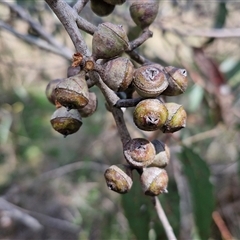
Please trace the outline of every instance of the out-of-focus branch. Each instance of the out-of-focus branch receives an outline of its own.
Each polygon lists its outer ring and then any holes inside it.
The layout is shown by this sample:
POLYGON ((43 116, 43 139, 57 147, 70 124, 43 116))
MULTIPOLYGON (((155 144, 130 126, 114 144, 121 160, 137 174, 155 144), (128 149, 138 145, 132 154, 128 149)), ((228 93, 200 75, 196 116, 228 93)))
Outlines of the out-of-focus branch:
POLYGON ((68 221, 52 217, 49 216, 44 214, 24 209, 11 203, 4 199, 4 198, 0 197, 0 210, 3 210, 11 212, 10 216, 17 220, 22 222, 24 224, 29 227, 33 230, 38 231, 42 229, 44 225, 49 226, 53 228, 60 229, 69 232, 75 233, 79 233, 80 229, 79 227, 72 223, 68 221), (42 224, 38 223, 41 222, 42 224))
POLYGON ((240 37, 240 28, 230 28, 232 29, 227 28, 223 28, 219 29, 215 28, 211 29, 190 29, 186 28, 185 30, 179 30, 175 28, 172 28, 161 26, 161 28, 163 31, 176 33, 177 34, 181 36, 189 36, 204 37, 223 38, 235 38, 240 37))
POLYGON ((31 17, 27 11, 20 6, 16 4, 11 3, 8 1, 2 1, 1 4, 8 6, 11 10, 18 14, 19 17, 23 20, 27 22, 40 36, 42 38, 49 43, 54 47, 64 52, 68 52, 70 53, 69 49, 68 49, 57 41, 52 35, 47 33, 45 29, 36 21, 31 17))
POLYGON ((93 170, 100 171, 104 172, 107 167, 108 166, 102 163, 92 162, 87 162, 79 161, 77 162, 71 163, 57 168, 44 173, 39 176, 35 181, 46 181, 48 180, 57 178, 69 173, 82 169, 84 169, 88 168, 93 170))
POLYGON ((72 54, 70 50, 59 48, 57 48, 51 45, 45 41, 39 38, 34 37, 22 34, 18 32, 9 25, 4 22, 0 20, 0 28, 2 28, 6 30, 14 35, 18 38, 28 43, 36 46, 40 48, 41 49, 52 52, 65 58, 68 60, 71 60, 72 56, 72 54))
POLYGON ((26 213, 18 209, 15 205, 10 203, 4 199, 5 198, 0 197, 0 211, 7 211, 5 212, 9 215, 8 216, 15 220, 20 222, 34 231, 39 231, 42 229, 42 225, 33 217, 26 213))

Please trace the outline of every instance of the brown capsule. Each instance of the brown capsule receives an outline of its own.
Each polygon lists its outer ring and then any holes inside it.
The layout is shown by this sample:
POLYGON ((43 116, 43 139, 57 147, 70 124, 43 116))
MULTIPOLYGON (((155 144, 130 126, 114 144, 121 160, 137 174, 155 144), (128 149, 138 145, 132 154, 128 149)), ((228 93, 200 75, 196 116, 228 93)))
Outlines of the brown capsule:
POLYGON ((174 96, 179 95, 185 92, 187 88, 188 85, 187 72, 185 69, 175 68, 177 67, 167 66, 169 67, 165 67, 164 70, 166 74, 169 84, 165 91, 161 94, 163 95, 170 96, 174 96))
POLYGON ((131 166, 138 168, 146 167, 152 163, 154 159, 156 154, 155 149, 152 143, 146 139, 142 138, 135 138, 130 141, 124 146, 124 150, 123 153, 126 160, 131 166))
POLYGON ((64 107, 59 107, 61 108, 56 109, 52 116, 51 117, 50 121, 53 128, 53 129, 62 134, 65 136, 72 134, 78 131, 82 124, 82 121, 81 116, 78 111, 74 109, 70 110, 68 110, 64 107))
POLYGON ((98 102, 96 94, 93 92, 89 92, 89 101, 87 105, 82 108, 78 109, 79 113, 80 113, 81 117, 88 117, 90 116, 97 110, 98 102))
POLYGON ((135 70, 133 81, 134 86, 139 95, 145 97, 156 97, 160 95, 167 87, 168 86, 168 82, 166 76, 166 74, 161 70, 161 66, 157 64, 153 64, 149 65, 143 66, 135 70))
POLYGON ((157 167, 164 168, 168 165, 170 158, 170 152, 169 148, 165 143, 161 141, 156 139, 157 140, 153 140, 152 142, 155 148, 156 154, 155 158, 151 166, 157 167))
POLYGON ((127 35, 122 26, 123 25, 117 25, 107 22, 98 25, 98 29, 94 32, 92 40, 92 54, 95 59, 106 59, 113 58, 123 53, 128 47, 128 39, 127 35))
POLYGON ((130 14, 132 18, 136 25, 143 29, 147 27, 152 24, 156 17, 158 13, 159 5, 159 1, 153 0, 145 0, 141 1, 137 0, 139 1, 133 1, 130 6, 129 11, 130 9, 130 14))
POLYGON ((131 171, 128 165, 112 165, 105 171, 104 175, 107 185, 111 190, 121 194, 127 193, 131 188, 133 183, 131 175, 131 171))
POLYGON ((167 172, 164 169, 156 167, 148 167, 150 168, 145 168, 142 174, 141 175, 141 182, 143 191, 145 194, 146 195, 152 196, 156 196, 162 193, 166 193, 167 192, 168 178, 167 172))
POLYGON ((185 127, 186 127, 186 122, 187 116, 186 112, 182 106, 176 103, 165 103, 165 105, 168 111, 168 116, 167 120, 164 125, 161 129, 164 133, 172 133, 177 131, 185 127))
POLYGON ((112 13, 115 7, 114 5, 109 4, 105 1, 101 0, 91 0, 90 3, 91 10, 97 15, 103 17, 108 15, 112 13))
POLYGON ((164 104, 162 103, 157 99, 146 99, 141 101, 136 105, 136 106, 133 113, 133 120, 136 126, 140 129, 146 131, 154 131, 162 127, 165 123, 167 119, 168 113, 168 112, 164 104))
POLYGON ((113 5, 120 5, 126 2, 126 0, 104 0, 105 2, 113 5))
POLYGON ((132 63, 128 58, 123 57, 119 57, 109 61, 104 64, 104 68, 105 72, 103 80, 108 86, 110 88, 114 91, 123 91, 127 89, 127 88, 131 83, 133 78, 134 68, 133 64, 132 63))
POLYGON ((80 73, 74 76, 65 79, 59 83, 56 87, 54 92, 56 97, 56 99, 61 105, 66 107, 68 109, 78 109, 83 107, 86 106, 89 100, 89 93, 87 83, 85 79, 85 73, 86 72, 82 71, 80 73))
POLYGON ((46 95, 48 100, 49 100, 49 102, 55 105, 56 100, 55 91, 54 93, 56 86, 64 79, 56 79, 52 80, 47 84, 45 92, 46 95))

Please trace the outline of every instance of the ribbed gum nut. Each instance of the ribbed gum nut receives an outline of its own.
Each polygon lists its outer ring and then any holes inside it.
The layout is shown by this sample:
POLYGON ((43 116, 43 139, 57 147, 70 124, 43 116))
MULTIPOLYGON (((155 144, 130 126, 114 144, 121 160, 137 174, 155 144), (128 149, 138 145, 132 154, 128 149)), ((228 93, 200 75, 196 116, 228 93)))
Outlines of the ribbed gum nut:
POLYGON ((89 93, 87 83, 85 79, 85 72, 83 71, 78 74, 74 76, 65 79, 58 84, 55 89, 55 93, 56 99, 61 105, 66 107, 68 109, 77 109, 86 106, 89 100, 89 93))
POLYGON ((156 196, 162 193, 166 193, 167 192, 168 178, 167 172, 164 169, 156 167, 148 167, 150 168, 145 168, 142 174, 141 175, 141 182, 143 191, 145 194, 146 195, 152 196, 156 196))
POLYGON ((82 108, 78 109, 79 112, 82 118, 83 117, 85 118, 91 116, 97 109, 98 104, 98 100, 96 94, 93 92, 89 92, 89 101, 87 105, 82 108))
POLYGON ((168 82, 166 76, 166 74, 161 70, 161 66, 157 64, 153 64, 149 65, 143 66, 135 70, 133 81, 134 86, 139 95, 145 97, 156 97, 160 95, 167 87, 168 86, 168 82))
POLYGON ((161 168, 165 168, 168 164, 170 159, 170 152, 169 148, 165 143, 161 141, 156 139, 157 140, 153 140, 152 142, 154 146, 156 151, 156 155, 154 160, 152 164, 150 165, 152 166, 161 168))
POLYGON ((82 121, 81 116, 77 110, 73 109, 69 111, 64 107, 59 107, 61 108, 56 109, 52 116, 51 117, 50 121, 53 128, 55 130, 65 136, 72 134, 78 131, 82 124, 82 121))
POLYGON ((134 1, 130 6, 129 11, 130 9, 130 14, 132 18, 136 25, 143 29, 147 27, 152 24, 156 17, 158 13, 159 5, 159 1, 153 0, 142 0, 138 1, 134 1))
POLYGON ((188 84, 187 73, 186 69, 176 68, 177 67, 167 66, 169 67, 165 67, 164 70, 166 74, 169 84, 165 91, 161 94, 163 95, 172 96, 176 96, 181 94, 185 92, 187 88, 188 84))
POLYGON ((127 193, 131 188, 133 183, 131 176, 131 173, 130 168, 124 165, 120 166, 121 165, 112 165, 105 171, 104 175, 108 188, 111 190, 121 194, 127 193))
POLYGON ((75 67, 71 66, 69 66, 67 70, 67 78, 74 76, 80 73, 81 69, 80 66, 75 67))
POLYGON ((115 7, 114 5, 109 4, 106 2, 102 0, 91 0, 90 3, 91 10, 97 15, 103 17, 108 15, 112 13, 115 7))
POLYGON ((47 84, 45 92, 46 96, 50 103, 53 103, 51 104, 55 105, 56 99, 56 97, 54 91, 56 87, 63 79, 56 79, 52 80, 47 84))
POLYGON ((167 119, 168 113, 168 112, 164 104, 162 103, 157 99, 146 99, 141 101, 136 105, 136 106, 133 113, 133 120, 136 126, 140 129, 146 131, 154 131, 162 127, 165 123, 167 119))
POLYGON ((126 2, 126 0, 104 0, 105 2, 113 5, 120 5, 126 2))
POLYGON ((109 61, 104 64, 105 74, 104 81, 108 86, 110 88, 114 91, 122 91, 126 90, 129 85, 131 84, 133 77, 134 71, 134 67, 132 63, 128 58, 123 57, 119 57, 109 61))
POLYGON ((152 143, 146 139, 142 138, 135 138, 130 141, 124 146, 124 150, 123 153, 126 160, 131 166, 138 168, 146 167, 152 163, 154 159, 156 154, 155 149, 152 143))
POLYGON ((167 120, 164 125, 161 129, 164 133, 172 133, 177 131, 185 127, 186 127, 186 122, 187 116, 186 112, 182 106, 176 103, 165 103, 165 105, 168 111, 168 116, 167 120))
POLYGON ((107 22, 98 25, 98 29, 94 32, 92 40, 92 54, 95 59, 106 59, 113 58, 119 55, 125 51, 128 47, 128 39, 127 35, 122 26, 123 25, 117 25, 107 22))

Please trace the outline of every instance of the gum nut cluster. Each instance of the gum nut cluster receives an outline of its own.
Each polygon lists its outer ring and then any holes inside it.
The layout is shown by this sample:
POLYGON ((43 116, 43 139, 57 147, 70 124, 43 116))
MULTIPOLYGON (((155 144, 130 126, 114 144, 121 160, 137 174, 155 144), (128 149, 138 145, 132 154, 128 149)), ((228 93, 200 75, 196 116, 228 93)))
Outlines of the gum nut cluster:
MULTIPOLYGON (((55 105, 56 109, 51 117, 50 122, 54 130, 65 136, 77 132, 80 128, 82 124, 82 119, 91 116, 97 109, 98 102, 96 94, 89 90, 91 81, 87 81, 91 76, 90 71, 97 71, 103 82, 111 93, 115 94, 121 99, 131 104, 125 106, 134 108, 132 112, 133 122, 139 130, 146 131, 155 131, 159 130, 163 133, 173 133, 185 127, 186 125, 187 114, 182 105, 174 102, 164 102, 162 96, 166 97, 177 96, 185 92, 188 84, 187 70, 173 66, 163 66, 157 63, 137 65, 128 56, 123 54, 132 51, 127 34, 122 25, 118 25, 108 22, 103 22, 97 26, 92 38, 92 56, 82 56, 81 62, 68 68, 67 78, 54 79, 48 83, 46 90, 46 95, 49 101, 55 105), (89 68, 84 65, 86 57, 94 68, 89 68), (136 102, 132 97, 140 95, 136 102)), ((125 164, 112 165, 105 171, 104 175, 108 188, 115 192, 122 194, 129 192, 133 184, 132 171, 135 170, 139 173, 143 192, 147 195, 154 196, 167 192, 168 180, 168 175, 164 168, 168 165, 170 158, 170 151, 168 147, 165 143, 158 139, 150 141, 147 138, 131 138, 123 144, 123 155, 126 161, 125 164)), ((134 23, 144 31, 152 24, 157 15, 159 7, 159 0, 131 0, 129 10, 130 15, 134 23)), ((125 3, 125 0, 90 0, 90 5, 93 12, 100 16, 106 16, 112 13, 117 6, 125 3)))
MULTIPOLYGON (((187 71, 183 69, 171 66, 163 67, 158 64, 151 64, 141 66, 133 70, 132 79, 127 85, 134 88, 137 93, 143 98, 135 107, 133 111, 133 121, 138 128, 144 131, 151 131, 160 130, 164 133, 173 133, 185 127, 187 115, 182 105, 172 102, 164 102, 159 98, 162 96, 176 96, 185 92, 187 87, 187 71)), ((168 165, 170 158, 170 151, 167 145, 163 142, 157 139, 152 142, 144 138, 135 138, 127 142, 123 149, 123 154, 129 167, 126 172, 126 168, 117 171, 117 173, 121 172, 121 177, 107 168, 105 176, 108 187, 112 190, 119 193, 128 193, 133 183, 129 184, 129 179, 132 175, 131 170, 136 169, 140 174, 140 180, 143 191, 146 195, 155 196, 167 192, 168 178, 167 172, 164 168, 168 165)), ((114 63, 119 58, 116 58, 106 63, 107 75, 111 76, 105 83, 115 91, 124 91, 125 88, 121 89, 120 87, 126 76, 126 67, 118 67, 120 78, 117 73, 111 74, 114 63)), ((114 170, 119 169, 114 164, 114 170)))
POLYGON ((50 119, 50 122, 54 130, 65 136, 75 133, 79 130, 82 124, 82 119, 90 116, 97 110, 98 102, 97 97, 95 93, 89 91, 86 80, 86 73, 78 67, 72 67, 68 67, 67 78, 63 79, 56 79, 52 80, 47 84, 46 91, 46 95, 50 103, 55 104, 56 109, 53 113, 50 119))

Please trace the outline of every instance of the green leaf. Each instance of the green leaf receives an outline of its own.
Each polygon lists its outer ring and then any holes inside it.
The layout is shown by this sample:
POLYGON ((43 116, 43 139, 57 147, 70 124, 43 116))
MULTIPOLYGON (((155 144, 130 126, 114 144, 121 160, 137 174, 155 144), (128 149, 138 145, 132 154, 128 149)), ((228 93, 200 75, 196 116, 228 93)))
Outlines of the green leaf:
POLYGON ((198 109, 203 99, 204 93, 204 91, 202 87, 198 85, 194 85, 191 89, 191 91, 189 93, 189 104, 188 111, 194 112, 195 111, 198 109))
POLYGON ((183 169, 186 176, 188 180, 192 198, 194 217, 197 229, 200 237, 204 240, 210 238, 210 230, 212 219, 212 213, 214 209, 215 201, 213 193, 213 187, 209 180, 210 176, 210 171, 205 161, 196 153, 191 149, 183 146, 182 152, 178 155, 183 165, 183 169))
POLYGON ((137 239, 148 239, 148 235, 150 228, 149 224, 151 220, 149 212, 149 198, 146 197, 143 193, 135 172, 134 173, 134 183, 132 188, 130 192, 124 195, 122 195, 122 205, 124 209, 125 215, 128 220, 130 228, 137 239))

